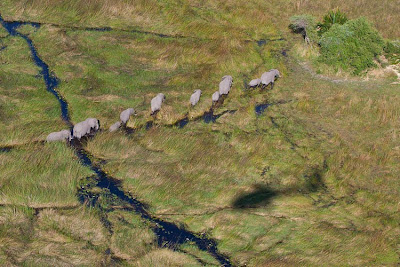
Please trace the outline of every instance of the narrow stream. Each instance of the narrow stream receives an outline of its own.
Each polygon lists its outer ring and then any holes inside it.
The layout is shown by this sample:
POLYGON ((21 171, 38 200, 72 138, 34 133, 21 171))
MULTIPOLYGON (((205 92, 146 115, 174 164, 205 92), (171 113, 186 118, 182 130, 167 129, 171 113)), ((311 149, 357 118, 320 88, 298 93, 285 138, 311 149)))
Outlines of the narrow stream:
MULTIPOLYGON (((179 245, 186 243, 194 243, 200 250, 208 252, 211 255, 223 266, 231 266, 229 259, 218 251, 217 245, 215 240, 198 235, 174 224, 153 216, 146 210, 145 204, 125 193, 119 186, 119 181, 107 175, 107 173, 93 163, 87 151, 85 151, 80 142, 72 141, 71 145, 79 159, 82 165, 89 167, 97 175, 98 181, 96 185, 100 188, 109 190, 112 196, 124 202, 129 204, 131 210, 139 214, 141 218, 153 224, 153 231, 157 237, 157 242, 160 247, 165 247, 177 250, 179 245)), ((17 36, 23 38, 29 46, 33 61, 41 70, 41 74, 46 85, 47 90, 53 94, 59 102, 61 109, 62 118, 71 129, 74 126, 70 120, 68 105, 65 99, 56 91, 59 81, 55 75, 49 71, 49 67, 40 57, 31 39, 27 36, 17 31, 18 27, 29 24, 37 29, 41 25, 36 23, 16 22, 12 22, 4 21, 0 14, 0 22, 5 29, 13 36, 17 36)), ((83 202, 84 198, 79 198, 83 202)))
POLYGON ((28 25, 32 26, 37 29, 41 26, 37 23, 17 22, 10 22, 4 21, 0 14, 0 22, 2 25, 8 32, 12 36, 18 36, 23 38, 27 43, 29 47, 34 63, 41 69, 41 73, 40 73, 43 77, 44 81, 46 85, 46 89, 54 95, 60 104, 61 112, 62 119, 67 122, 70 127, 72 126, 69 115, 67 102, 65 100, 55 89, 59 84, 59 80, 54 74, 50 72, 47 64, 40 58, 36 49, 33 44, 32 40, 28 36, 21 33, 17 31, 17 28, 24 25, 28 25))

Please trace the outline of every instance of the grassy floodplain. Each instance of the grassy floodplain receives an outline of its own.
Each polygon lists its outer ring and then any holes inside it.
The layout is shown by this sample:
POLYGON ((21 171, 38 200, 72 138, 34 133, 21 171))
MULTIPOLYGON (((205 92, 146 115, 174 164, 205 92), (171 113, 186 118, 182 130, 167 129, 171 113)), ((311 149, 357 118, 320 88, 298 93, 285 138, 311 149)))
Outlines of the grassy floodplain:
MULTIPOLYGON (((398 16, 400 5, 394 1, 258 1, 196 1, 192 2, 166 1, 29 1, 5 0, 0 3, 0 14, 7 20, 33 21, 43 23, 39 30, 27 25, 18 29, 32 39, 42 58, 61 81, 57 89, 68 102, 72 122, 76 123, 88 117, 98 117, 104 130, 118 119, 120 110, 133 106, 138 114, 128 122, 128 127, 139 128, 133 134, 100 132, 86 144, 86 149, 94 156, 93 160, 112 176, 122 181, 121 187, 147 205, 150 213, 217 240, 219 251, 230 257, 232 264, 240 266, 293 265, 320 266, 366 265, 395 266, 400 262, 400 207, 399 86, 394 75, 369 79, 319 75, 302 64, 304 45, 298 37, 288 32, 289 17, 295 14, 310 13, 320 18, 330 9, 338 7, 352 18, 362 15, 370 19, 385 38, 400 38, 398 16), (234 76, 232 92, 215 114, 224 114, 213 124, 194 119, 210 108, 212 94, 225 73, 234 76), (278 68, 283 74, 272 90, 246 90, 243 84, 272 68, 278 68), (166 93, 167 99, 152 128, 148 130, 139 127, 154 119, 149 114, 149 100, 159 92, 166 93), (198 107, 189 108, 188 99, 195 88, 204 92, 198 107), (258 103, 280 103, 270 106, 258 117, 253 110, 258 103), (187 116, 190 121, 183 129, 169 126, 187 116), (92 29, 110 27, 114 30, 96 31, 92 29)), ((115 207, 105 215, 112 226, 111 232, 104 224, 104 215, 98 209, 85 207, 78 202, 77 191, 94 173, 81 165, 72 150, 62 143, 54 144, 41 143, 49 132, 68 128, 61 119, 58 102, 47 92, 24 39, 10 36, 0 27, 0 147, 15 146, 9 151, 0 151, 0 265, 51 266, 83 265, 172 266, 219 265, 212 257, 191 244, 184 244, 175 249, 157 247, 151 223, 142 220, 137 214, 115 207)), ((101 193, 99 188, 92 188, 93 193, 101 193)))

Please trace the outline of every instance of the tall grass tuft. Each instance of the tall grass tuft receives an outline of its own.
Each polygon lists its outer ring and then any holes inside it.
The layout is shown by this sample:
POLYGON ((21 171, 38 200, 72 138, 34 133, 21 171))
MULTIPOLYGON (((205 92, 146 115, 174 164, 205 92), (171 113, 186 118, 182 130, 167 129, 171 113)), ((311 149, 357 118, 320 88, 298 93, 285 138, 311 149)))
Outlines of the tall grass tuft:
POLYGON ((326 32, 331 28, 333 24, 340 24, 342 25, 348 21, 347 17, 344 13, 339 10, 335 10, 337 11, 329 11, 328 14, 323 17, 323 21, 322 22, 317 24, 318 28, 319 28, 318 33, 321 35, 326 32))

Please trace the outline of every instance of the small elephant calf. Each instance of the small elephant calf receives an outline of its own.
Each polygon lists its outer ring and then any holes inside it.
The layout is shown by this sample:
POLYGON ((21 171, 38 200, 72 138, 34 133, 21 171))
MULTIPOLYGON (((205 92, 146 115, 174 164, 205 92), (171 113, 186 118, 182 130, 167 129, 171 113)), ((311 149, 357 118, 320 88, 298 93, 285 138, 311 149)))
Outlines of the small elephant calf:
POLYGON ((59 141, 63 141, 66 140, 71 141, 72 138, 70 130, 64 130, 57 132, 53 132, 48 135, 46 139, 47 142, 59 141))

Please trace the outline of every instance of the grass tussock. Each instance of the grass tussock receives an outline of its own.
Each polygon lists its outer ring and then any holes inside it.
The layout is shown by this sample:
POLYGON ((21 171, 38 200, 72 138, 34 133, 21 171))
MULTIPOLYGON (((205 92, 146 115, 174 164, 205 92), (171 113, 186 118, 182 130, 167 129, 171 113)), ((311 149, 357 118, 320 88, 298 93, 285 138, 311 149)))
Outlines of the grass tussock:
POLYGON ((46 209, 38 212, 31 209, 6 207, 0 209, 0 239, 1 241, 0 250, 3 257, 3 264, 7 265, 48 266, 59 266, 83 264, 106 264, 107 260, 103 253, 107 248, 107 234, 100 222, 96 214, 92 211, 80 208, 75 210, 63 211, 59 211, 52 209, 46 209))

